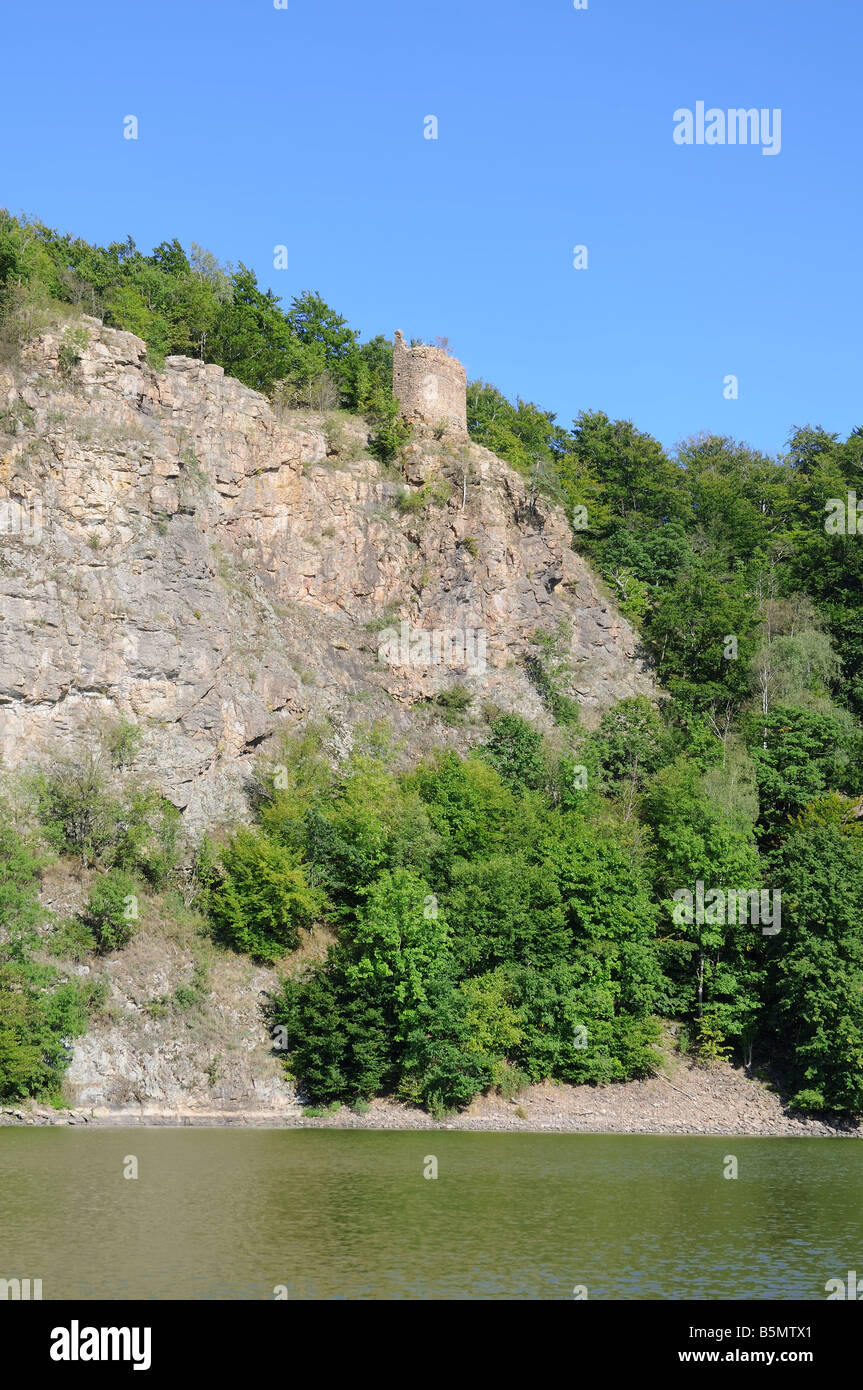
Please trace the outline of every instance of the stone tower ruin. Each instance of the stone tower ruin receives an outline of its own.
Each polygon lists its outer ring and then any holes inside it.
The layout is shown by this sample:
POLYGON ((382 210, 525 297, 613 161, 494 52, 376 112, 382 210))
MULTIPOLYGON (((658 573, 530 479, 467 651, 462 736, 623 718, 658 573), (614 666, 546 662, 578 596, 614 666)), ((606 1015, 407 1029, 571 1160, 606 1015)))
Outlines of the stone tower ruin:
POLYGON ((407 347, 401 330, 397 330, 394 338, 393 391, 401 406, 401 413, 410 423, 429 426, 445 426, 452 435, 467 438, 466 405, 466 373, 464 367, 444 349, 424 345, 407 347))

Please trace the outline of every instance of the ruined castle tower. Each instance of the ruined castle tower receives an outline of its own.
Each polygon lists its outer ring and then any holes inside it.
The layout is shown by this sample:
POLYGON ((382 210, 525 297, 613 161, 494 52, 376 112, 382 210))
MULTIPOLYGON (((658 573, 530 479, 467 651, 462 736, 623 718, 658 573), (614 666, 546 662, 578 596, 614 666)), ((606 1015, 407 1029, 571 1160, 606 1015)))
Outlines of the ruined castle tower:
POLYGON ((424 345, 408 348, 401 331, 397 330, 394 337, 393 392, 401 404, 401 414, 411 423, 430 426, 445 425, 453 435, 467 438, 466 407, 466 373, 463 365, 443 349, 424 345))

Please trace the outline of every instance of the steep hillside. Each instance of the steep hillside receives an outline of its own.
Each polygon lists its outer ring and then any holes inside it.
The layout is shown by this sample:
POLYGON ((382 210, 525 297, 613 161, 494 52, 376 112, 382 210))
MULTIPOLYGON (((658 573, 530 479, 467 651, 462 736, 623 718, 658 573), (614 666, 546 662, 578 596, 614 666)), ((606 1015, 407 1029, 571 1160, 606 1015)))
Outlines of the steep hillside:
POLYGON ((486 701, 542 721, 546 713, 528 668, 536 631, 562 636, 567 685, 587 722, 615 699, 652 689, 629 625, 601 594, 592 573, 571 549, 562 511, 526 495, 523 478, 484 449, 421 435, 407 449, 403 478, 369 456, 364 424, 351 416, 276 416, 266 398, 226 377, 220 367, 174 356, 155 372, 140 339, 85 318, 77 348, 70 354, 67 330, 46 333, 25 355, 21 370, 0 372, 0 501, 6 521, 0 556, 0 747, 4 765, 12 768, 77 744, 100 717, 123 714, 144 728, 143 759, 192 828, 241 811, 238 790, 252 754, 279 724, 328 715, 349 735, 357 720, 386 719, 415 752, 432 743, 471 737, 429 716, 427 701, 457 681, 473 693, 475 714, 486 701), (414 630, 481 632, 487 663, 394 664, 380 634, 404 621, 414 630))
MULTIPOLYGON (((555 690, 577 701, 585 724, 621 697, 655 689, 636 652, 636 638, 572 548, 563 512, 526 493, 524 479, 494 455, 444 431, 418 428, 399 469, 383 466, 369 452, 367 427, 356 417, 275 412, 266 398, 198 361, 174 356, 155 371, 141 339, 85 318, 71 337, 68 324, 43 334, 0 379, 0 755, 7 774, 89 747, 107 721, 123 716, 142 732, 135 770, 181 809, 187 835, 246 816, 245 780, 269 735, 309 719, 329 721, 336 749, 349 750, 356 727, 384 719, 411 761, 437 744, 466 748, 487 729, 482 710, 517 711, 547 728, 553 724, 537 673, 552 647, 555 690), (421 633, 444 638, 439 660, 413 646, 421 633), (438 698, 449 691, 461 712, 455 719, 438 698), (468 633, 468 655, 446 640, 468 633)), ((72 1102, 99 1111, 296 1113, 296 1102, 265 1029, 260 1007, 277 974, 206 941, 193 915, 150 904, 145 925, 128 948, 84 963, 73 955, 62 965, 70 977, 96 975, 106 982, 106 1004, 75 1049, 66 1084, 72 1102)), ((83 910, 92 875, 62 862, 44 876, 43 901, 59 918, 83 910)), ((325 943, 313 934, 304 951, 321 955, 325 943)))

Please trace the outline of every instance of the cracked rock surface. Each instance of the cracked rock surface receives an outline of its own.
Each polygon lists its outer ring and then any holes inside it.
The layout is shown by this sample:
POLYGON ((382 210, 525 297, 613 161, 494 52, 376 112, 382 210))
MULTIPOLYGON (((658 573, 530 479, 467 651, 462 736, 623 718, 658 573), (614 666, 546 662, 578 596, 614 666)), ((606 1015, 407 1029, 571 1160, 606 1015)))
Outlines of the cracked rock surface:
POLYGON ((420 435, 409 445, 401 475, 370 457, 365 426, 355 418, 275 413, 265 397, 225 376, 221 367, 171 356, 160 372, 149 366, 143 340, 84 318, 88 341, 78 364, 60 368, 61 329, 43 334, 16 369, 0 369, 0 505, 7 520, 0 541, 0 756, 8 769, 72 748, 101 717, 125 716, 144 730, 143 762, 192 828, 242 814, 242 778, 260 744, 281 725, 328 715, 349 745, 354 724, 384 717, 415 757, 435 742, 463 746, 472 735, 435 720, 428 700, 458 679, 482 702, 548 720, 524 664, 534 631, 567 624, 571 688, 589 725, 608 704, 633 693, 656 693, 630 626, 601 594, 597 579, 571 547, 564 514, 542 500, 532 511, 521 476, 481 447, 420 435), (486 668, 461 670, 446 662, 399 665, 380 655, 382 624, 398 629, 403 620, 414 630, 483 631, 486 641, 486 668), (417 515, 399 506, 399 494, 416 493, 428 483, 437 497, 417 515))
MULTIPOLYGON (((245 783, 270 735, 308 720, 329 720, 335 749, 348 752, 358 725, 385 720, 406 763, 443 744, 463 751, 488 732, 481 711, 491 705, 552 727, 527 667, 536 631, 565 633, 568 690, 588 727, 613 702, 635 693, 658 694, 632 631, 571 545, 565 514, 541 499, 532 506, 521 477, 493 454, 462 439, 417 432, 397 469, 373 459, 364 422, 353 417, 274 412, 266 398, 200 361, 171 356, 159 371, 148 362, 144 341, 84 317, 87 341, 76 364, 60 353, 63 325, 40 336, 15 368, 0 368, 0 771, 28 768, 88 746, 99 726, 123 716, 142 731, 134 774, 157 786, 180 810, 189 836, 248 815, 245 783), (483 633, 486 661, 460 666, 453 656, 419 665, 384 640, 404 624, 410 633, 483 633), (458 682, 472 693, 471 711, 448 722, 434 698, 458 682)), ((213 957, 209 992, 195 1019, 158 1009, 158 1001, 190 981, 200 947, 187 923, 165 920, 139 934, 128 948, 92 965, 108 987, 107 1012, 76 1045, 68 1076, 71 1098, 89 1114, 159 1116, 297 1117, 300 1107, 266 1033, 262 1005, 277 976, 237 957, 213 957)), ((45 902, 60 916, 81 909, 89 877, 61 868, 45 902)))

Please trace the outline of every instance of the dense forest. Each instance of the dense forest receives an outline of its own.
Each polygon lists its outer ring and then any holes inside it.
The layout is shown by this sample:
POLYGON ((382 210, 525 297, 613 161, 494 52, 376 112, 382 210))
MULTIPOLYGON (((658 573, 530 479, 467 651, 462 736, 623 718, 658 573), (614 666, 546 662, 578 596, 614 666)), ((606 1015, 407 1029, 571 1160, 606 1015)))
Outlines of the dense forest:
MULTIPOLYGON (((197 849, 191 900, 217 941, 267 962, 282 960, 313 921, 326 921, 336 937, 326 960, 284 980, 269 1021, 285 1040, 286 1063, 314 1104, 355 1103, 385 1091, 444 1112, 492 1086, 513 1094, 530 1079, 601 1082, 645 1075, 655 1068, 663 1025, 675 1023, 681 1045, 697 1057, 731 1057, 775 1080, 799 1109, 863 1112, 863 649, 863 550, 854 525, 831 524, 863 475, 863 428, 843 440, 819 427, 794 427, 782 457, 767 457, 732 439, 705 435, 681 443, 673 455, 631 423, 584 411, 566 430, 550 412, 475 380, 467 388, 470 435, 522 472, 533 496, 560 502, 570 517, 573 539, 637 630, 668 698, 623 700, 587 733, 567 700, 551 698, 554 732, 544 735, 510 711, 487 710, 482 741, 468 758, 445 751, 406 772, 398 771, 384 731, 374 729, 340 766, 328 755, 325 730, 309 729, 259 768, 252 826, 197 849), (729 891, 782 903, 770 927, 726 908, 729 891), (680 911, 686 892, 707 905, 696 913, 680 911)), ((246 266, 224 268, 205 250, 168 241, 146 256, 130 240, 103 248, 0 213, 0 357, 8 362, 50 316, 68 314, 67 349, 74 354, 76 310, 142 336, 156 367, 171 353, 197 355, 291 407, 355 410, 369 420, 379 458, 395 462, 407 436, 391 392, 391 346, 383 336, 366 341, 315 293, 300 294, 286 310, 246 266)), ((121 909, 131 891, 175 893, 181 848, 171 808, 133 783, 128 753, 136 731, 120 723, 101 767, 80 765, 26 778, 27 823, 7 806, 0 831, 0 1095, 56 1094, 69 1039, 82 1030, 99 991, 55 981, 40 956, 39 872, 50 854, 76 856, 99 871, 85 914, 56 927, 59 945, 85 952, 115 950, 132 930, 121 909)))

